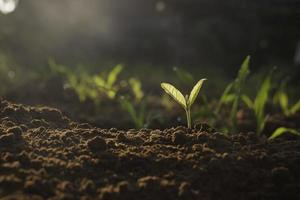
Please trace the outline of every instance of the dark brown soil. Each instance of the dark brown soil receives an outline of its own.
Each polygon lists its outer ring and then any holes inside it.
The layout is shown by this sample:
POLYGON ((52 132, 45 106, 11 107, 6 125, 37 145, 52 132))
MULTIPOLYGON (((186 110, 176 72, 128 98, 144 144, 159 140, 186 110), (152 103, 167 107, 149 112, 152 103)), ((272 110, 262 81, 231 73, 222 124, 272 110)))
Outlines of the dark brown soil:
POLYGON ((0 99, 0 199, 104 199, 162 199, 166 200, 183 199, 221 200, 257 200, 261 199, 268 200, 300 199, 300 139, 291 140, 279 139, 269 142, 263 138, 259 138, 253 133, 243 133, 227 137, 204 126, 199 126, 192 130, 181 127, 172 128, 164 130, 152 130, 148 129, 121 131, 113 128, 109 129, 101 129, 93 127, 88 124, 81 124, 73 122, 61 114, 59 110, 44 107, 38 108, 12 104, 0 99))

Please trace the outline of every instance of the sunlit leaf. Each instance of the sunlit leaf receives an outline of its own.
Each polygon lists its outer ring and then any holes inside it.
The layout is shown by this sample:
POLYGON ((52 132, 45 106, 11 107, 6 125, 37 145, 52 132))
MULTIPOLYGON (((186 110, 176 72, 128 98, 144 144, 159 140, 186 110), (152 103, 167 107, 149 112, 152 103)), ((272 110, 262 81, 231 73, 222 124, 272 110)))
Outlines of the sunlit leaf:
POLYGON ((188 103, 187 102, 188 106, 191 106, 193 104, 199 93, 203 84, 203 82, 207 79, 202 79, 200 80, 199 80, 195 86, 193 88, 189 96, 188 103))
POLYGON ((242 95, 242 97, 241 97, 243 102, 245 103, 247 107, 252 109, 254 106, 254 104, 252 100, 246 95, 242 95))
POLYGON ((107 85, 108 87, 112 87, 114 84, 118 76, 121 72, 123 70, 123 66, 119 64, 120 65, 116 65, 109 73, 107 79, 107 85))
POLYGON ((129 83, 131 87, 131 88, 136 100, 139 101, 143 98, 144 94, 142 90, 142 86, 141 81, 135 78, 130 78, 129 83))
POLYGON ((244 60, 238 73, 238 76, 236 80, 235 79, 235 84, 234 86, 238 93, 239 92, 243 89, 242 88, 244 83, 247 77, 250 72, 249 67, 250 56, 247 56, 245 60, 244 60))
POLYGON ((232 106, 230 114, 230 118, 232 123, 233 129, 232 127, 233 131, 237 131, 234 129, 236 129, 237 117, 238 108, 239 104, 239 98, 235 98, 232 106))
POLYGON ((296 112, 300 110, 300 100, 298 100, 298 102, 294 105, 292 106, 290 110, 291 114, 293 114, 298 113, 296 112))
POLYGON ((116 95, 116 92, 113 90, 109 90, 108 92, 107 90, 107 95, 110 99, 114 99, 116 95))
POLYGON ((288 97, 286 93, 282 92, 281 92, 279 96, 279 102, 282 109, 285 115, 289 115, 290 114, 289 107, 288 97))
POLYGON ((232 94, 227 94, 229 95, 224 96, 223 103, 226 104, 230 103, 234 101, 236 95, 232 94))
POLYGON ((105 81, 99 74, 98 76, 94 76, 93 79, 96 85, 101 88, 105 88, 105 81))
POLYGON ((264 80, 256 96, 254 103, 254 111, 256 116, 257 122, 257 127, 261 127, 258 132, 259 134, 262 130, 263 125, 260 124, 265 122, 265 118, 264 113, 265 107, 269 97, 269 93, 271 89, 271 83, 272 75, 275 69, 274 67, 264 80))
POLYGON ((230 94, 231 91, 233 87, 234 83, 233 82, 229 84, 228 84, 223 93, 219 101, 219 103, 217 107, 216 112, 217 114, 220 110, 222 105, 227 102, 227 99, 230 94))
POLYGON ((272 139, 276 138, 284 134, 285 133, 290 133, 295 135, 300 136, 300 131, 294 129, 282 127, 278 127, 280 128, 277 128, 269 138, 269 140, 272 139))
POLYGON ((187 108, 187 104, 185 98, 181 92, 172 85, 168 83, 162 83, 161 86, 167 94, 168 94, 176 101, 185 109, 187 108))

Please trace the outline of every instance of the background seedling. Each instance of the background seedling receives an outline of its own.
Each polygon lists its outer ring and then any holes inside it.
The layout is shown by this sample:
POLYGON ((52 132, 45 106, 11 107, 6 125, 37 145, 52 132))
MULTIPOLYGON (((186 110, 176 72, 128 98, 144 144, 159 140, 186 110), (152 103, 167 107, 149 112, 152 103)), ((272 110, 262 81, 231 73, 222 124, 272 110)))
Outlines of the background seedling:
POLYGON ((173 67, 173 70, 175 73, 180 82, 184 84, 186 86, 190 86, 194 84, 195 80, 194 76, 189 72, 181 68, 177 67, 173 67))
POLYGON ((265 126, 266 120, 267 120, 267 116, 265 114, 265 107, 269 98, 269 96, 272 84, 272 75, 275 69, 276 68, 273 68, 266 77, 263 81, 253 102, 247 95, 242 95, 242 99, 246 105, 250 108, 254 110, 255 115, 256 119, 257 130, 256 130, 258 134, 261 134, 265 126))
POLYGON ((139 109, 135 108, 134 104, 133 103, 123 96, 122 96, 119 101, 121 105, 121 106, 124 110, 128 112, 132 120, 135 125, 136 128, 141 128, 144 126, 145 122, 145 117, 146 103, 144 102, 141 103, 139 109))
POLYGON ((192 123, 191 116, 191 107, 196 99, 198 95, 203 84, 203 82, 207 79, 203 79, 199 80, 190 93, 190 95, 186 95, 186 97, 184 97, 182 93, 172 85, 168 83, 161 83, 161 86, 167 94, 168 94, 185 109, 186 113, 188 128, 191 128, 192 123))
POLYGON ((93 78, 93 80, 100 90, 104 93, 105 93, 108 98, 113 99, 115 98, 117 93, 120 88, 118 84, 116 84, 117 79, 119 75, 122 71, 123 70, 123 66, 119 64, 120 65, 116 65, 107 75, 107 77, 106 78, 105 73, 100 73, 99 75, 95 75, 93 78))
POLYGON ((286 90, 287 81, 289 81, 286 79, 282 81, 279 88, 276 92, 273 98, 273 102, 275 105, 279 105, 282 111, 286 116, 290 116, 294 114, 300 110, 300 100, 298 100, 295 104, 291 105, 290 104, 290 99, 286 90))
POLYGON ((219 103, 216 110, 216 113, 219 113, 220 109, 221 109, 222 105, 227 103, 232 102, 232 105, 230 115, 230 119, 232 127, 232 131, 236 131, 237 123, 236 125, 237 119, 237 114, 244 85, 247 77, 250 71, 249 70, 249 66, 250 56, 247 56, 245 60, 244 60, 238 73, 238 74, 237 78, 226 87, 219 101, 219 103))
POLYGON ((283 135, 283 134, 288 133, 298 136, 300 136, 300 131, 299 131, 295 129, 283 127, 278 127, 280 128, 277 128, 269 138, 269 140, 271 140, 283 135))
POLYGON ((103 98, 107 98, 113 100, 121 88, 120 82, 117 82, 119 76, 123 69, 123 65, 117 65, 113 68, 107 73, 106 71, 101 72, 96 75, 92 75, 88 73, 84 68, 79 66, 76 70, 71 70, 67 67, 63 65, 57 64, 54 60, 50 59, 48 63, 51 71, 56 73, 60 75, 65 79, 66 79, 65 88, 70 88, 74 90, 78 96, 80 101, 83 102, 87 100, 87 99, 91 99, 95 104, 99 104, 103 98))

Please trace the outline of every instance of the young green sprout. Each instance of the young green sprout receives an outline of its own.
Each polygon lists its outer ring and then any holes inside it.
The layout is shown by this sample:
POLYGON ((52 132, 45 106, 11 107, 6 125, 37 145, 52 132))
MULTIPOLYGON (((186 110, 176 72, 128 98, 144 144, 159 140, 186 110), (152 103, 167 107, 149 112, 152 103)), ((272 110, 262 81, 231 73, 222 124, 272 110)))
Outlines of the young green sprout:
POLYGON ((191 107, 195 101, 199 93, 203 83, 206 79, 202 79, 197 82, 197 83, 193 88, 189 95, 187 95, 184 97, 182 93, 172 85, 168 83, 161 83, 161 86, 167 94, 168 94, 178 103, 183 107, 186 113, 187 119, 188 128, 191 128, 192 124, 191 115, 191 107))

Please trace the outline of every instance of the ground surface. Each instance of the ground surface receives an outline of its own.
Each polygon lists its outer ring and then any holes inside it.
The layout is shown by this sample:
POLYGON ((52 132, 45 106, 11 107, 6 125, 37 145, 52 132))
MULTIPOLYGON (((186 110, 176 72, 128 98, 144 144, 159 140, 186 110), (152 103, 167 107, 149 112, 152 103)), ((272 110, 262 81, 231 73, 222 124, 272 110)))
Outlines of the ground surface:
POLYGON ((229 137, 216 132, 204 125, 200 125, 192 130, 180 127, 163 130, 153 130, 147 129, 123 131, 115 129, 99 129, 86 124, 80 124, 73 122, 64 116, 57 109, 28 107, 0 100, 0 199, 145 199, 172 199, 235 200, 262 199, 266 200, 287 199, 300 199, 300 140, 295 138, 285 139, 280 139, 269 142, 262 138, 258 138, 254 133, 243 133, 229 137))

